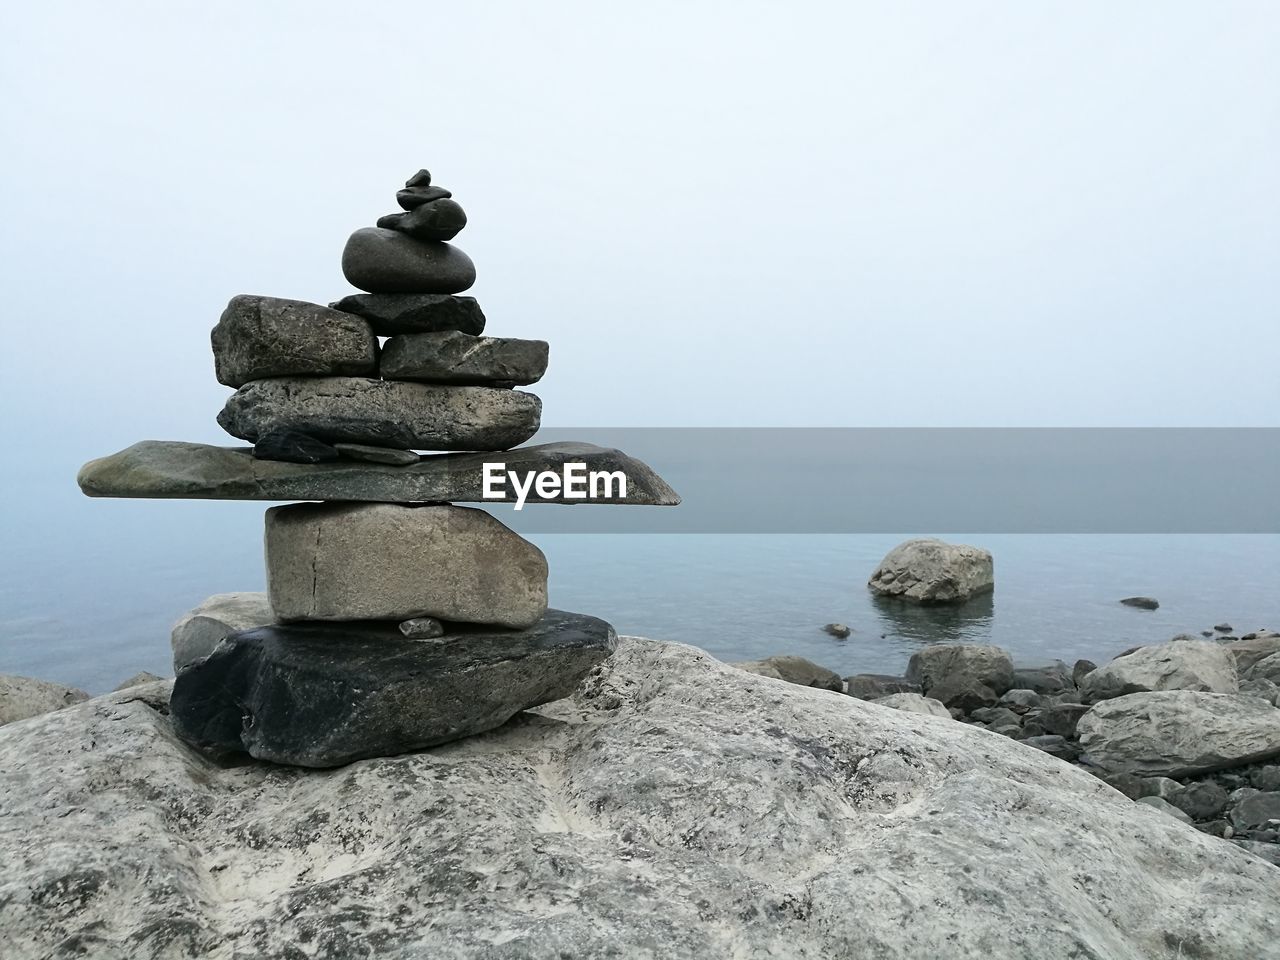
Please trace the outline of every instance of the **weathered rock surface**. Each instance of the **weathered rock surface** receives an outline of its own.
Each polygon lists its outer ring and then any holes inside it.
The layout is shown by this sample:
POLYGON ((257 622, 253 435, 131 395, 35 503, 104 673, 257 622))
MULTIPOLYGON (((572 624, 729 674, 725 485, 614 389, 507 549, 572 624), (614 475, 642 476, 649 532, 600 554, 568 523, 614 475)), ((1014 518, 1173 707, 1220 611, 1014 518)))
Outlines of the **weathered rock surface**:
POLYGON ((360 444, 342 443, 336 443, 335 450, 342 456, 359 461, 400 466, 416 464, 420 461, 421 457, 413 451, 409 450, 360 444))
POLYGON ((1260 960, 1280 941, 1280 871, 1240 849, 1137 807, 1082 770, 965 725, 936 722, 754 677, 682 646, 627 640, 574 694, 492 732, 428 751, 318 772, 264 764, 216 765, 185 747, 174 737, 163 698, 118 694, 0 731, 0 863, 6 953, 13 960, 50 956, 71 943, 97 960, 237 956, 284 960, 305 949, 316 960, 384 958, 592 958, 821 957, 1160 960, 1260 960))
POLYGON ((540 426, 541 402, 537 396, 520 391, 473 386, 450 386, 359 378, 281 378, 249 382, 228 399, 217 421, 231 435, 250 441, 276 429, 295 429, 330 443, 341 442, 430 450, 504 450, 530 439, 540 426))
POLYGON ((476 276, 475 266, 467 255, 451 244, 418 240, 398 231, 375 227, 356 230, 349 238, 342 254, 342 272, 351 285, 370 293, 425 293, 448 294, 459 293, 473 286, 476 276))
POLYGON ((906 712, 941 717, 951 721, 951 714, 945 705, 937 700, 925 697, 915 693, 896 693, 871 701, 879 705, 906 712))
POLYGON ((292 429, 283 428, 269 431, 260 435, 254 445, 252 453, 255 459, 304 464, 313 464, 337 461, 340 456, 339 451, 333 446, 308 435, 292 429))
POLYGON ((1179 808, 1158 796, 1147 796, 1137 799, 1136 803, 1158 811, 1188 825, 1192 823, 1192 818, 1179 808))
POLYGON ((445 505, 426 505, 326 503, 281 505, 266 512, 265 546, 268 592, 272 609, 279 620, 405 620, 425 615, 446 621, 522 628, 534 625, 547 610, 547 563, 541 551, 483 510, 445 505))
POLYGON ((1253 681, 1269 681, 1274 684, 1280 685, 1280 653, 1276 653, 1255 662, 1248 670, 1248 678, 1253 681))
POLYGON ((845 692, 856 699, 873 700, 898 693, 922 693, 920 684, 899 676, 878 674, 857 674, 845 678, 845 692))
POLYGON ((400 335, 388 340, 380 362, 380 374, 387 379, 459 384, 490 384, 496 381, 526 386, 540 380, 547 368, 549 347, 547 341, 473 336, 455 331, 438 332, 400 335))
POLYGON ((868 585, 876 594, 929 603, 957 603, 993 589, 993 562, 990 552, 971 546, 950 544, 936 539, 913 539, 899 545, 887 554, 871 577, 868 585))
POLYGON ((415 207, 409 211, 387 215, 378 219, 376 227, 396 230, 423 241, 450 241, 466 226, 467 218, 462 207, 453 199, 439 198, 415 207))
POLYGON ((0 674, 0 726, 61 709, 88 699, 89 694, 79 689, 48 681, 14 675, 0 674))
POLYGON ((1081 694, 1086 700, 1097 701, 1139 692, 1165 690, 1184 690, 1233 693, 1239 688, 1236 670, 1231 654, 1220 644, 1198 640, 1188 640, 1141 647, 1096 669, 1083 678, 1080 685, 1081 694))
POLYGON ((378 360, 378 342, 368 323, 359 317, 316 304, 270 297, 242 295, 232 298, 211 334, 217 380, 226 386, 239 387, 247 382, 270 377, 295 376, 376 376, 378 360))
POLYGON ((441 638, 445 635, 445 627, 438 619, 430 617, 419 617, 404 621, 399 624, 398 629, 403 636, 412 640, 425 640, 441 638))
POLYGON ((404 334, 455 330, 467 334, 478 335, 484 331, 486 319, 475 298, 437 294, 357 294, 348 296, 332 304, 333 308, 363 317, 377 335, 387 337, 404 334))
POLYGON ((1280 634, 1265 632, 1253 636, 1228 643, 1226 648, 1236 660, 1237 669, 1242 676, 1249 676, 1252 668, 1259 662, 1280 652, 1280 634))
MULTIPOLYGON (((516 500, 510 483, 502 487, 503 498, 485 498, 483 465, 495 459, 488 453, 455 453, 423 456, 417 464, 404 467, 355 462, 302 465, 254 459, 249 450, 173 441, 143 441, 112 455, 89 462, 79 471, 78 482, 85 495, 99 497, 269 500, 331 500, 405 502, 496 502, 516 500)), ((622 472, 627 477, 627 496, 608 500, 600 496, 569 500, 561 492, 544 499, 531 487, 528 503, 605 503, 644 505, 676 505, 681 499, 648 465, 617 450, 584 443, 567 442, 535 445, 506 451, 501 458, 509 470, 520 473, 550 471, 560 473, 566 463, 585 463, 587 471, 622 472)))
POLYGON ((1232 826, 1238 830, 1254 831, 1266 828, 1280 829, 1280 792, 1254 792, 1240 800, 1231 811, 1232 826))
POLYGON ((1051 695, 1075 689, 1075 682, 1072 669, 1059 659, 1048 664, 1038 665, 1014 664, 1013 689, 1027 689, 1043 695, 1051 695))
POLYGON ((919 684, 924 695, 938 700, 950 707, 954 706, 969 711, 994 704, 1002 694, 1012 688, 1014 674, 1012 660, 1006 651, 996 646, 969 644, 934 644, 913 653, 908 663, 905 679, 919 684))
POLYGON ((618 639, 610 625, 598 618, 552 610, 527 629, 516 631, 451 627, 444 636, 428 644, 404 637, 395 623, 296 624, 267 627, 232 635, 209 656, 178 676, 170 703, 175 732, 189 742, 216 752, 247 752, 253 757, 290 765, 329 767, 368 757, 384 757, 452 741, 500 726, 521 710, 570 695, 590 669, 610 655, 618 639))
POLYGON ((1182 777, 1219 770, 1280 756, 1280 710, 1257 697, 1181 690, 1135 693, 1097 703, 1078 721, 1080 743, 1089 760, 1106 770, 1149 776, 1182 777))
POLYGON ((179 673, 194 661, 206 656, 226 637, 234 633, 276 623, 276 619, 265 592, 233 592, 211 596, 176 622, 171 633, 171 644, 173 653, 175 674, 179 673))
POLYGON ((115 687, 113 692, 118 692, 146 684, 158 682, 166 679, 155 674, 145 671, 141 671, 128 678, 115 687))
POLYGON ((843 682, 837 673, 798 656, 788 655, 779 655, 755 661, 738 662, 732 665, 743 671, 801 686, 818 688, 839 692, 843 692, 843 682))

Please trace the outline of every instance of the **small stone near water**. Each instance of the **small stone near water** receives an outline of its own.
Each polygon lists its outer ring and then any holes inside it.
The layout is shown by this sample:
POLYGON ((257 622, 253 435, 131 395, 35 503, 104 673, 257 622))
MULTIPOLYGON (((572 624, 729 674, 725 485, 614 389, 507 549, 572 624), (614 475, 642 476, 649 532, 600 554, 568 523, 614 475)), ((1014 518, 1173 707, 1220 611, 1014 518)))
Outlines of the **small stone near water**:
POLYGON ((951 544, 935 539, 913 539, 900 544, 887 554, 868 581, 869 588, 878 595, 925 603, 960 603, 978 594, 993 590, 993 562, 990 552, 972 546, 951 544))
POLYGON ((908 663, 906 678, 921 685, 923 694, 939 700, 949 707, 957 706, 968 711, 994 704, 1013 684, 1013 666, 1009 654, 1001 648, 990 645, 966 644, 934 644, 913 653, 908 663))
POLYGON ((312 464, 331 462, 339 459, 339 451, 333 446, 300 431, 286 428, 270 430, 258 438, 253 447, 253 456, 257 459, 291 463, 312 464))
POLYGON ((476 276, 475 268, 469 257, 459 249, 447 243, 417 240, 397 231, 373 227, 356 230, 348 240, 343 252, 342 265, 343 274, 353 286, 371 293, 425 293, 448 294, 459 293, 473 286, 476 276))
POLYGON ((852 631, 847 625, 840 623, 829 623, 823 626, 823 631, 830 635, 839 639, 844 639, 849 637, 852 631))
POLYGON ((455 330, 395 336, 387 342, 380 361, 380 373, 384 379, 456 384, 486 385, 496 381, 517 385, 528 385, 540 380, 547 368, 549 347, 547 341, 507 338, 475 337, 455 330))
POLYGON ((873 674, 857 674, 845 678, 844 687, 847 694, 857 699, 874 700, 898 693, 921 693, 921 686, 900 676, 873 674))
POLYGON ((421 461, 420 455, 411 450, 349 443, 335 443, 334 447, 338 453, 347 458, 359 461, 403 466, 416 464, 421 461))
POLYGON ((265 592, 234 592, 213 595, 182 617, 172 628, 171 637, 175 674, 180 672, 193 662, 209 654, 221 640, 233 633, 275 623, 276 619, 265 592))
POLYGON ((1248 679, 1239 685, 1239 693, 1261 698, 1275 705, 1280 705, 1280 688, 1275 681, 1267 678, 1248 679))
POLYGON ((755 661, 740 662, 731 664, 739 669, 754 674, 803 686, 842 692, 843 683, 839 675, 802 657, 789 655, 779 655, 755 661))
POLYGON ((403 188, 396 193, 396 200, 404 210, 411 211, 425 204, 435 201, 452 197, 452 192, 439 186, 423 185, 403 188))
POLYGON ((399 335, 453 330, 472 335, 482 334, 487 320, 475 298, 440 294, 353 294, 333 303, 332 308, 365 318, 377 336, 388 337, 399 335))
POLYGON ((417 239, 427 241, 450 241, 466 226, 467 218, 462 206, 450 199, 438 199, 419 206, 407 212, 385 215, 377 220, 376 227, 399 231, 417 239))
POLYGON ((1043 727, 1046 733, 1055 734, 1068 738, 1075 738, 1077 731, 1078 721, 1091 709, 1087 705, 1075 703, 1059 703, 1046 706, 1037 717, 1037 722, 1043 727))
MULTIPOLYGON (((1248 669, 1247 675, 1250 680, 1258 680, 1269 681, 1280 685, 1280 653, 1276 653, 1255 662, 1248 669)), ((1239 657, 1236 664, 1240 662, 1239 657)))
POLYGON ((1221 633, 1231 633, 1233 629, 1231 625, 1226 623, 1221 623, 1214 626, 1214 630, 1221 633))
POLYGON ((1204 821, 1212 820, 1220 816, 1227 805, 1228 793, 1223 787, 1211 781, 1198 781, 1186 785, 1167 798, 1194 819, 1204 821))
POLYGON ((437 619, 430 617, 420 617, 403 621, 399 625, 399 629, 402 635, 409 639, 416 640, 432 639, 442 637, 445 631, 443 624, 437 619))
POLYGON ((1145 610, 1155 610, 1159 608, 1159 603, 1155 598, 1136 596, 1120 600, 1121 604, 1135 608, 1145 610))
POLYGON ((1029 710, 1041 706, 1042 698, 1040 694, 1030 689, 1014 689, 1007 692, 1000 697, 998 704, 1018 713, 1024 713, 1029 710))
POLYGON ((1157 796, 1146 796, 1140 798, 1135 802, 1152 808, 1181 821, 1188 824, 1192 824, 1192 818, 1178 808, 1167 801, 1157 796))
POLYGON ((951 720, 951 715, 946 706, 939 701, 913 693, 897 693, 871 701, 877 705, 887 707, 904 712, 940 717, 951 720))
POLYGON ((84 691, 58 683, 20 676, 0 674, 0 726, 58 710, 89 699, 89 694, 84 691))
POLYGON ((162 681, 164 678, 146 671, 142 671, 125 680, 113 689, 114 693, 145 684, 162 681))

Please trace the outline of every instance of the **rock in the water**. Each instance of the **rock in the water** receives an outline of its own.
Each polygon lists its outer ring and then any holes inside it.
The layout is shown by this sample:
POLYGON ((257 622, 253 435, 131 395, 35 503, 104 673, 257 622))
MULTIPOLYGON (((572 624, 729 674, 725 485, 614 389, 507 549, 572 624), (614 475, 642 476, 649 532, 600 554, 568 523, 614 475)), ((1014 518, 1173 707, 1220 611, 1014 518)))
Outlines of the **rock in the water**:
POLYGON ((390 756, 471 736, 501 725, 522 710, 570 695, 589 670, 612 653, 617 638, 610 624, 592 617, 549 609, 535 624, 521 631, 453 630, 438 642, 426 644, 405 638, 394 624, 314 624, 267 627, 230 636, 215 652, 177 677, 169 704, 176 732, 190 743, 217 751, 245 752, 259 759, 310 767, 332 767, 364 758, 390 756))
POLYGON ((1234 693, 1239 688, 1235 665, 1229 652, 1221 645, 1201 640, 1188 640, 1141 647, 1091 672, 1081 680, 1080 691, 1086 700, 1097 701, 1139 692, 1163 690, 1188 690, 1221 693, 1234 693))
POLYGON ((473 386, 451 386, 357 378, 285 378, 253 381, 229 397, 217 421, 231 435, 251 441, 276 429, 294 429, 326 441, 433 450, 504 450, 528 440, 540 426, 541 402, 537 396, 519 391, 473 386))
POLYGON ((822 628, 824 632, 838 639, 846 639, 851 635, 852 631, 847 625, 840 623, 828 623, 822 628))
POLYGON ((990 552, 971 546, 950 544, 934 539, 916 539, 904 542, 888 553, 871 577, 868 585, 876 594, 927 603, 957 603, 993 589, 993 562, 990 552))
POLYGON ((1239 695, 1177 690, 1131 694, 1095 704, 1078 722, 1080 745, 1091 761, 1106 770, 1176 778, 1215 771, 1280 756, 1280 710, 1257 698, 1239 695))
POLYGON ((265 592, 235 592, 214 595, 183 616, 172 628, 171 637, 175 674, 179 673, 196 660, 208 655, 221 640, 233 633, 273 624, 276 620, 265 592))
POLYGON ((379 346, 370 325, 362 318, 324 306, 301 301, 247 295, 233 297, 210 335, 218 382, 237 388, 252 380, 285 376, 376 376, 379 346))
POLYGON ((874 674, 857 674, 845 678, 845 692, 854 698, 864 700, 874 700, 898 693, 921 693, 921 685, 898 676, 874 674))
POLYGON ((1030 690, 1043 695, 1052 695, 1076 689, 1071 669, 1062 661, 1056 660, 1044 665, 1014 665, 1013 688, 1030 690))
POLYGON ((339 451, 333 446, 302 432, 287 428, 281 428, 268 431, 260 435, 253 446, 253 455, 255 459, 302 464, 314 464, 332 462, 339 459, 339 451))
POLYGON ((445 632, 444 625, 437 619, 430 617, 420 617, 403 621, 399 625, 399 630, 404 637, 414 640, 436 639, 444 636, 445 632))
POLYGON ((1146 796, 1138 799, 1136 803, 1157 810, 1186 824, 1192 824, 1192 818, 1183 811, 1167 801, 1157 796, 1146 796))
POLYGON ((145 684, 163 681, 165 678, 146 671, 142 671, 125 680, 115 687, 113 692, 118 692, 145 684))
POLYGON ((439 186, 425 185, 406 186, 407 187, 397 192, 396 197, 397 201, 404 210, 411 211, 423 205, 452 197, 452 192, 439 186))
POLYGON ((1232 633, 1233 627, 1229 624, 1225 623, 1221 623, 1214 626, 1214 630, 1223 633, 1232 633))
POLYGON ((423 241, 447 241, 453 239, 465 226, 467 222, 465 211, 456 201, 449 199, 437 199, 418 206, 407 212, 391 214, 378 219, 376 227, 396 230, 423 241))
POLYGON ((267 511, 265 545, 269 599, 279 620, 405 620, 426 615, 450 622, 489 624, 521 629, 535 624, 547 610, 547 563, 541 551, 483 510, 445 505, 357 504, 353 503, 279 505, 267 511))
MULTIPOLYGON (((517 499, 510 483, 501 487, 502 498, 484 497, 484 465, 496 459, 488 453, 454 453, 425 456, 416 464, 401 467, 349 461, 311 466, 256 460, 247 449, 168 441, 143 441, 115 454, 85 464, 77 479, 84 494, 94 497, 120 497, 266 500, 327 500, 406 502, 499 502, 517 499)), ((547 471, 562 473, 566 463, 584 463, 589 472, 622 473, 627 480, 625 497, 607 497, 602 485, 585 499, 568 500, 561 487, 545 498, 537 495, 536 485, 529 490, 528 503, 600 503, 646 505, 676 505, 681 498, 649 466, 617 450, 584 443, 564 442, 529 446, 505 452, 501 459, 508 469, 522 475, 547 471)))
POLYGON ((61 709, 88 699, 89 695, 84 691, 58 683, 20 676, 0 674, 0 726, 61 709))
POLYGON ((1120 603, 1124 605, 1143 610, 1155 610, 1159 608, 1159 603, 1156 599, 1148 597, 1136 596, 1122 599, 1120 603))
POLYGON ((739 662, 732 665, 736 668, 751 673, 801 686, 818 688, 839 692, 843 692, 843 682, 837 673, 798 656, 786 655, 779 655, 756 661, 739 662))
POLYGON ((443 331, 455 331, 478 336, 485 328, 486 319, 475 298, 434 294, 357 294, 348 296, 330 305, 336 309, 357 315, 365 319, 378 336, 388 337, 396 335, 443 331))
MULTIPOLYGON (((1042 703, 1042 696, 1032 689, 1015 687, 1004 694, 999 698, 998 705, 1010 709, 1016 713, 1023 714, 1030 710, 1040 707, 1042 703)), ((1018 677, 1015 672, 1015 683, 1018 677)))
POLYGON ((906 712, 940 717, 951 720, 951 714, 945 705, 937 700, 925 697, 915 693, 896 693, 871 701, 878 705, 906 712))
POLYGON ((994 704, 1002 694, 1013 687, 1013 666, 1009 654, 997 646, 971 644, 936 644, 925 647, 913 654, 908 663, 906 679, 920 684, 923 693, 949 706, 957 706, 969 711, 994 704))
POLYGON ((338 443, 334 445, 337 452, 343 456, 357 461, 404 466, 419 463, 421 459, 420 455, 410 450, 395 448, 346 443, 338 443))
POLYGON ((1071 957, 1121 960, 1261 960, 1280 942, 1280 871, 1244 851, 1138 808, 1084 771, 961 724, 937 723, 818 691, 773 683, 762 698, 760 681, 685 646, 626 639, 569 700, 552 703, 489 733, 423 752, 363 762, 324 774, 257 763, 219 766, 176 740, 162 700, 118 694, 0 731, 0 836, 6 949, 16 960, 57 955, 72 943, 96 960, 213 956, 287 960, 304 947, 315 958, 645 958, 675 960, 714 957, 1043 960, 1071 957))
POLYGON ((448 294, 459 293, 471 287, 475 281, 475 268, 469 257, 458 248, 443 242, 420 241, 397 231, 374 227, 356 230, 348 240, 342 256, 342 273, 353 286, 371 293, 425 293, 448 294))
POLYGON ((455 331, 394 336, 386 344, 380 363, 380 373, 385 379, 457 384, 490 384, 501 382, 517 385, 529 385, 540 379, 546 371, 548 360, 548 345, 546 341, 472 336, 455 331))

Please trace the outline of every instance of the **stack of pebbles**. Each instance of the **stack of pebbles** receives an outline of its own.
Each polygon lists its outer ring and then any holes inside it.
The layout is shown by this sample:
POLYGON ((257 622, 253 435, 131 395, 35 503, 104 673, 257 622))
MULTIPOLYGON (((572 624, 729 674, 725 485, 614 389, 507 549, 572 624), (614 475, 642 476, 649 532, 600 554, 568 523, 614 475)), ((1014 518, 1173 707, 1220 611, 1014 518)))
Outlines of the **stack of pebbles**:
MULTIPOLYGON (((525 708, 567 696, 591 668, 611 654, 617 637, 609 624, 594 617, 548 609, 546 561, 541 551, 487 512, 449 502, 481 500, 483 463, 494 459, 541 471, 574 463, 620 471, 628 483, 619 502, 671 505, 679 499, 648 467, 620 453, 584 444, 550 444, 493 456, 528 440, 539 428, 541 405, 537 396, 513 388, 537 382, 548 365, 546 342, 482 337, 485 318, 474 298, 455 296, 475 282, 474 265, 449 242, 467 222, 462 208, 422 170, 396 196, 403 209, 352 235, 343 254, 343 274, 364 292, 328 306, 257 296, 234 297, 211 334, 217 378, 235 390, 217 420, 230 434, 253 443, 253 451, 150 441, 85 466, 79 478, 83 490, 93 496, 164 496, 318 500, 268 509, 265 537, 269 614, 207 633, 207 648, 179 663, 170 709, 177 733, 197 746, 291 764, 322 767, 429 746, 491 729, 525 708), (419 455, 420 450, 469 452, 419 455)), ((544 500, 571 503, 558 493, 544 500)))

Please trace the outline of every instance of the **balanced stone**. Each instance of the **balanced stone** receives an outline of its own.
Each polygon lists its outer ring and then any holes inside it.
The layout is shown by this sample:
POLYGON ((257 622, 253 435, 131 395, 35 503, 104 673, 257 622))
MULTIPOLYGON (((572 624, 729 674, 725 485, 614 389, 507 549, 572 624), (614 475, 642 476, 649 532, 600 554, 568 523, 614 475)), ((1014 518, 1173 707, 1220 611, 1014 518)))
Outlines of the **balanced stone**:
POLYGON ((403 466, 418 463, 421 459, 419 455, 410 450, 350 443, 336 443, 335 450, 343 456, 359 461, 403 466))
POLYGON ((455 628, 431 644, 404 638, 395 624, 311 624, 268 627, 232 635, 211 655, 178 677, 169 703, 174 729, 188 742, 220 752, 245 752, 258 759, 311 767, 332 767, 368 757, 389 756, 452 741, 500 726, 521 710, 569 696, 587 673, 612 653, 618 639, 610 624, 592 617, 550 609, 530 627, 519 632, 455 628))
POLYGON ((376 375, 378 344, 370 325, 359 317, 327 307, 301 301, 240 294, 232 299, 211 334, 217 380, 227 386, 238 387, 247 382, 268 377, 303 375, 376 375))
MULTIPOLYGON (((86 463, 77 477, 81 489, 87 496, 154 499, 325 500, 392 502, 497 502, 517 499, 510 483, 499 487, 499 496, 484 496, 484 466, 495 459, 488 453, 453 453, 422 456, 416 465, 397 466, 348 461, 311 465, 255 460, 248 448, 232 448, 174 441, 143 441, 112 455, 86 463)), ((529 490, 528 503, 597 503, 672 506, 681 502, 675 491, 648 465, 618 450, 574 441, 520 447, 503 453, 502 461, 508 470, 523 475, 548 471, 562 473, 567 464, 583 464, 588 472, 623 475, 626 479, 626 495, 609 498, 601 486, 585 498, 567 499, 562 485, 542 496, 534 485, 529 490)))
POLYGON ((430 241, 447 241, 453 239, 465 226, 467 222, 465 211, 457 202, 450 199, 437 199, 407 211, 383 216, 376 223, 376 227, 396 230, 421 240, 430 241))
POLYGON ((342 256, 342 269, 345 277, 353 286, 371 293, 430 293, 449 294, 462 292, 473 285, 476 275, 474 264, 465 253, 450 244, 439 242, 420 241, 398 231, 375 227, 356 230, 348 240, 342 256))
POLYGON ((260 435, 253 449, 254 458, 303 464, 312 464, 336 461, 339 457, 339 451, 334 447, 309 435, 295 430, 285 428, 271 431, 260 435))
POLYGON ((379 369, 382 377, 392 380, 417 380, 442 383, 469 384, 490 384, 503 381, 516 385, 529 385, 540 379, 547 369, 549 348, 547 341, 489 337, 475 337, 455 331, 399 335, 387 341, 379 369))
POLYGON ((439 186, 421 185, 412 187, 407 187, 397 192, 396 197, 397 201, 405 211, 411 211, 425 204, 442 199, 452 198, 452 192, 439 186))
POLYGON ((428 169, 422 168, 405 182, 405 187, 429 186, 431 182, 431 175, 428 169))
POLYGON ((399 621, 425 616, 453 622, 490 624, 514 628, 530 627, 547 609, 547 563, 541 551, 483 510, 445 505, 425 505, 329 503, 280 506, 267 510, 265 544, 268 590, 271 606, 280 621, 385 619, 399 621))
POLYGON ((475 335, 483 333, 486 319, 475 298, 440 294, 357 294, 348 296, 330 305, 336 309, 364 317, 378 336, 388 337, 400 334, 453 330, 475 335))
POLYGON ((229 434, 252 442, 274 429, 294 429, 326 441, 421 449, 448 450, 504 450, 531 438, 540 425, 541 400, 531 393, 474 386, 452 386, 356 378, 281 378, 250 382, 229 397, 217 421, 229 434))

